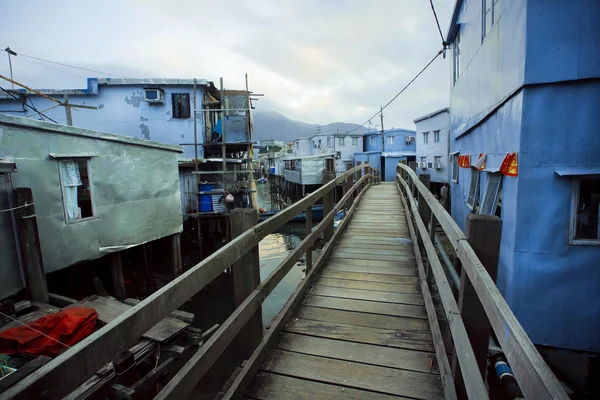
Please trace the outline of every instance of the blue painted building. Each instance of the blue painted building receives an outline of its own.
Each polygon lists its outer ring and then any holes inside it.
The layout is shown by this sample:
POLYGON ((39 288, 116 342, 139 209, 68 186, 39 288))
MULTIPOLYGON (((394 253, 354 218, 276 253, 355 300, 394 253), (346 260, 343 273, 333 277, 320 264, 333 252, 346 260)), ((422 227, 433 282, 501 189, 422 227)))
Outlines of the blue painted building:
POLYGON ((355 153, 354 158, 355 165, 368 162, 372 166, 381 171, 382 180, 389 181, 394 181, 396 173, 396 167, 399 161, 415 161, 416 157, 416 150, 415 131, 403 129, 391 129, 380 132, 366 133, 364 136, 364 151, 355 153))
POLYGON ((451 214, 463 230, 467 214, 473 212, 499 215, 503 222, 497 286, 534 343, 562 348, 600 352, 600 112, 600 2, 593 0, 457 0, 446 42, 451 44, 453 56, 452 71, 450 140, 451 162, 451 214), (504 161, 509 161, 507 154, 516 153, 515 176, 499 173, 504 161), (459 168, 459 159, 467 165, 459 168))
MULTIPOLYGON (((88 78, 86 89, 43 89, 39 92, 63 102, 66 98, 72 104, 80 104, 97 107, 97 109, 72 109, 71 113, 73 126, 105 132, 115 133, 175 145, 186 144, 183 159, 191 160, 195 157, 194 148, 194 103, 197 111, 196 115, 197 143, 202 144, 218 140, 218 132, 222 131, 219 112, 206 110, 224 108, 235 110, 228 111, 226 116, 225 135, 227 143, 244 143, 249 141, 249 119, 247 115, 247 99, 245 91, 224 91, 225 106, 221 108, 220 93, 211 82, 204 79, 197 79, 196 91, 194 93, 194 79, 142 79, 88 78)), ((18 100, 5 93, 0 94, 0 113, 42 119, 33 109, 22 104, 26 102, 60 124, 68 125, 66 109, 49 99, 23 89, 17 89, 11 92, 18 100)), ((204 146, 198 146, 198 158, 204 158, 204 146)))

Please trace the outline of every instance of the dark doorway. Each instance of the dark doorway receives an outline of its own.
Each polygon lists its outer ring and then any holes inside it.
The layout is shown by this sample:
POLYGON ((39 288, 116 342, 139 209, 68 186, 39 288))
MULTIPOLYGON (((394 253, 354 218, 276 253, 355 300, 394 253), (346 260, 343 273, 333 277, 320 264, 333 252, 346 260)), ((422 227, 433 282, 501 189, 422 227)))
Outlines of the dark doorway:
POLYGON ((385 157, 381 157, 380 164, 380 169, 381 169, 380 173, 381 181, 385 181, 385 157))

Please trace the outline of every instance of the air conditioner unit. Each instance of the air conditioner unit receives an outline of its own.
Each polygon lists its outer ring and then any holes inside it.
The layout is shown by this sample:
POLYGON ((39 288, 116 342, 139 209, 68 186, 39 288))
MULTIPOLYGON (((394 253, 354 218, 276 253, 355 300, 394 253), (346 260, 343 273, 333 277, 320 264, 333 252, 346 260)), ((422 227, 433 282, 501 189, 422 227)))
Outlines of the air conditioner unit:
POLYGON ((425 169, 427 168, 427 162, 420 162, 419 165, 420 168, 425 169))
POLYGON ((433 163, 431 162, 430 161, 427 165, 428 168, 433 168, 433 163))
POLYGON ((341 159, 341 151, 336 151, 335 158, 337 159, 341 159))
POLYGON ((158 89, 145 89, 144 94, 144 100, 150 103, 157 104, 155 103, 162 104, 163 102, 163 94, 162 90, 158 89))
POLYGON ((435 162, 434 164, 434 168, 437 169, 441 169, 441 162, 435 162))

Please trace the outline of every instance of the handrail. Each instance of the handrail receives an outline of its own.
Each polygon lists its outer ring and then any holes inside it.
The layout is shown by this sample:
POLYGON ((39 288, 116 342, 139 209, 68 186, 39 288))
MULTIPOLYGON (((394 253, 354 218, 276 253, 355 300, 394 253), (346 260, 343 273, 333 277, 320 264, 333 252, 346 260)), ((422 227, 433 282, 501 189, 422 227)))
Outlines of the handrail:
MULTIPOLYGON (((372 175, 365 175, 352 186, 332 211, 328 213, 309 235, 303 240, 253 292, 222 325, 206 344, 201 348, 167 384, 154 399, 176 399, 185 398, 197 383, 204 375, 238 333, 240 329, 257 310, 263 301, 280 282, 305 252, 310 250, 313 244, 320 235, 334 219, 335 215, 342 209, 344 205, 362 185, 371 179, 372 175)), ((262 349, 266 348, 264 343, 270 343, 273 339, 274 332, 278 332, 282 317, 287 313, 283 310, 257 349, 238 378, 240 380, 247 375, 250 379, 253 374, 248 375, 249 369, 253 362, 258 366, 262 360, 254 361, 260 357, 254 354, 264 355, 262 349)), ((324 259, 322 253, 314 268, 308 271, 305 280, 300 284, 301 288, 318 268, 324 259)), ((330 245, 343 227, 339 227, 334 236, 328 243, 330 245)), ((347 214, 343 221, 347 221, 347 214)), ((288 301, 288 305, 294 301, 288 301)))
POLYGON ((264 300, 281 281, 305 252, 310 250, 313 244, 319 236, 333 221, 335 216, 345 203, 363 183, 370 179, 370 175, 364 175, 346 194, 336 207, 327 214, 317 226, 278 266, 253 292, 220 327, 206 344, 200 348, 176 375, 167 384, 154 399, 176 399, 185 398, 236 336, 249 319, 258 309, 264 300))
MULTIPOLYGON (((270 218, 248 230, 214 253, 100 329, 68 349, 63 353, 0 395, 0 399, 22 399, 35 398, 45 391, 48 398, 61 397, 111 361, 116 354, 131 347, 142 335, 220 275, 224 269, 232 265, 269 234, 276 230, 330 192, 338 185, 343 183, 356 172, 371 169, 369 164, 362 164, 349 170, 344 174, 323 185, 320 189, 308 195, 270 218)), ((248 303, 260 305, 262 294, 255 291, 237 309, 236 314, 249 309, 248 303)), ((372 174, 365 174, 352 188, 376 179, 372 174)), ((333 222, 333 217, 329 218, 331 212, 323 222, 333 222)))
MULTIPOLYGON (((454 354, 458 357, 458 361, 460 366, 462 375, 465 377, 464 382, 468 398, 480 400, 489 398, 488 393, 480 373, 468 335, 457 303, 447 280, 428 232, 422 219, 418 212, 417 204, 412 196, 407 196, 417 227, 420 236, 423 241, 431 271, 435 277, 435 281, 445 313, 448 324, 453 338, 454 346, 454 354)), ((405 189, 406 193, 410 193, 410 189, 407 183, 398 174, 397 177, 405 189)))
MULTIPOLYGON (((400 163, 398 167, 411 179, 419 194, 426 203, 452 244, 462 264, 463 269, 471 282, 512 369, 524 395, 529 399, 569 399, 562 386, 542 358, 511 310, 488 273, 476 255, 464 234, 448 213, 434 197, 425 185, 418 178, 415 172, 409 167, 400 163)), ((396 174, 400 182, 406 183, 400 174, 396 174)), ((418 229, 425 229, 424 225, 418 229)), ((434 260, 439 261, 435 255, 434 260)))

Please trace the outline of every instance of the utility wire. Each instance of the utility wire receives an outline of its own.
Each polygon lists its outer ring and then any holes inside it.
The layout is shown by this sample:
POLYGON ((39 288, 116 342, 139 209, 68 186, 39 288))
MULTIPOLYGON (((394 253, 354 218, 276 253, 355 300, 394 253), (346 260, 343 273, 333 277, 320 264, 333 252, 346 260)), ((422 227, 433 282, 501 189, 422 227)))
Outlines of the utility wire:
POLYGON ((433 0, 429 0, 430 2, 431 7, 435 20, 437 26, 442 42, 443 47, 445 48, 447 45, 444 38, 440 25, 435 8, 433 2, 433 0))
POLYGON ((18 56, 26 57, 27 58, 45 62, 49 63, 63 66, 71 68, 78 69, 86 71, 99 73, 101 74, 119 77, 124 78, 130 78, 122 75, 114 74, 97 70, 90 69, 67 64, 48 60, 23 54, 24 53, 18 53, 18 56))
POLYGON ((20 102, 25 106, 32 109, 35 112, 39 114, 42 118, 46 118, 51 121, 58 124, 58 122, 52 119, 46 115, 39 111, 33 106, 33 107, 28 104, 7 90, 2 87, 0 87, 0 89, 16 100, 20 102))
POLYGON ((43 63, 32 60, 34 59, 25 58, 23 59, 27 61, 35 64, 41 66, 41 67, 50 69, 59 72, 73 76, 80 78, 86 79, 87 77, 80 75, 74 74, 65 70, 63 70, 49 66, 50 65, 44 65, 43 63))
POLYGON ((363 123, 359 125, 355 128, 346 133, 351 133, 362 127, 366 124, 372 119, 381 113, 385 109, 394 101, 425 71, 444 51, 444 49, 442 49, 429 61, 411 81, 406 85, 384 106, 372 116, 363 123))

